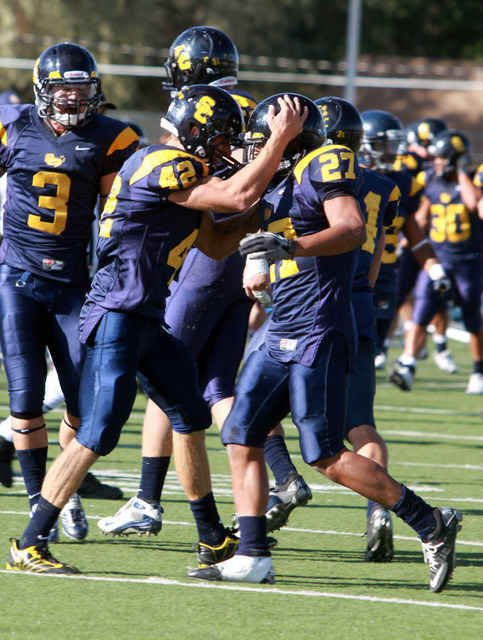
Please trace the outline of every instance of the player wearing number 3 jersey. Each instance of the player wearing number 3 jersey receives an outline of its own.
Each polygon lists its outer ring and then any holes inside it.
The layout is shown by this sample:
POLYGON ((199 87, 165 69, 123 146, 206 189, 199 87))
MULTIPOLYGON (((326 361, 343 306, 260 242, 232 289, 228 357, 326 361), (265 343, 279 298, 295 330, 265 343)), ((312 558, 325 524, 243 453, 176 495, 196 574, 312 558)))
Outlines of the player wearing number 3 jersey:
MULTIPOLYGON (((95 60, 86 49, 71 43, 62 43, 48 48, 39 58, 34 69, 35 105, 8 105, 0 108, 0 173, 7 173, 7 188, 4 221, 4 237, 0 250, 0 337, 8 383, 14 441, 32 509, 36 506, 45 472, 47 453, 47 433, 42 412, 46 373, 46 347, 50 353, 59 377, 66 403, 66 411, 60 430, 60 444, 65 447, 73 437, 79 425, 78 391, 84 350, 78 339, 78 319, 88 285, 87 251, 97 198, 107 196, 116 173, 138 145, 138 136, 125 123, 97 114, 101 85, 95 60)), ((72 535, 78 539, 87 533, 87 524, 83 533, 72 535)))

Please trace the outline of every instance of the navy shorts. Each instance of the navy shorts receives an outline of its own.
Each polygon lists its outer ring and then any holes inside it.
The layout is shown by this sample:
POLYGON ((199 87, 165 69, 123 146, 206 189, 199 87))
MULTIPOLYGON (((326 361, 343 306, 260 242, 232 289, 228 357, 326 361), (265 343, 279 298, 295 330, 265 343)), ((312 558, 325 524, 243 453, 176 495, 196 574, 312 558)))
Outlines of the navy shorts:
POLYGON ((210 407, 218 401, 233 396, 236 378, 245 347, 249 315, 253 301, 247 297, 242 287, 242 277, 244 261, 238 254, 234 254, 223 261, 215 261, 196 250, 191 250, 182 268, 179 281, 171 284, 171 295, 167 300, 165 320, 173 335, 186 345, 198 367, 200 388, 210 407))
MULTIPOLYGON (((443 266, 455 290, 455 303, 461 308, 465 329, 471 333, 476 333, 480 330, 482 323, 480 304, 482 292, 482 278, 481 259, 477 259, 451 264, 442 261, 443 266)), ((437 311, 446 310, 446 305, 433 290, 432 282, 425 271, 421 271, 416 284, 412 320, 422 326, 427 326, 437 311)))
POLYGON ((284 364, 276 361, 263 346, 250 354, 243 368, 235 389, 235 400, 231 411, 224 424, 222 431, 223 444, 238 444, 263 448, 268 432, 290 412, 294 423, 298 427, 301 453, 305 462, 309 464, 335 455, 344 448, 344 428, 346 417, 347 391, 347 344, 340 334, 332 332, 323 339, 313 366, 309 367, 295 363, 284 364))
POLYGON ((114 449, 118 442, 123 425, 129 418, 137 392, 137 376, 141 382, 146 393, 168 416, 175 431, 186 434, 208 428, 211 423, 211 415, 199 389, 195 364, 187 349, 181 342, 166 331, 157 319, 109 311, 103 317, 97 329, 89 339, 80 390, 81 424, 76 436, 79 443, 100 455, 106 455, 114 449))
POLYGON ((0 340, 9 387, 10 409, 13 416, 27 419, 41 416, 47 368, 46 361, 46 348, 50 352, 65 398, 67 411, 74 416, 79 417, 78 396, 80 377, 85 351, 79 340, 79 314, 85 298, 85 289, 36 275, 2 264, 0 268, 0 340))
POLYGON ((375 359, 376 349, 374 340, 359 336, 357 353, 355 360, 355 368, 353 372, 349 374, 349 386, 346 425, 346 436, 351 429, 362 425, 370 425, 375 427, 374 410, 374 401, 376 390, 375 359))

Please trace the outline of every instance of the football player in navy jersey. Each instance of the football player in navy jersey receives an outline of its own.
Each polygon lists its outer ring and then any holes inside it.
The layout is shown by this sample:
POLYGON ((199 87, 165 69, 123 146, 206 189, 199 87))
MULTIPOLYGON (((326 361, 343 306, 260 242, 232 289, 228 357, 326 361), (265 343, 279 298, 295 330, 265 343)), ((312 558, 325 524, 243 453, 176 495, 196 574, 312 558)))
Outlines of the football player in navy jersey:
POLYGON ((377 346, 379 353, 384 351, 384 344, 397 309, 398 282, 397 253, 400 233, 406 238, 410 249, 419 265, 432 274, 435 289, 446 295, 450 287, 450 283, 436 257, 415 217, 421 200, 422 186, 409 172, 393 170, 394 163, 404 147, 404 132, 401 122, 392 114, 383 110, 368 110, 361 113, 364 129, 364 134, 359 159, 361 165, 383 173, 397 184, 401 194, 398 210, 398 214, 393 223, 386 231, 385 247, 378 276, 373 291, 376 312, 377 332, 377 346))
MULTIPOLYGON (((246 342, 248 319, 254 301, 246 296, 241 283, 245 261, 237 252, 220 261, 214 259, 192 246, 176 278, 170 285, 170 295, 167 301, 165 320, 173 335, 181 340, 187 347, 197 364, 200 387, 220 430, 232 404, 235 381, 246 342)), ((171 97, 179 89, 199 82, 226 89, 240 105, 246 123, 256 103, 250 95, 237 87, 238 53, 233 41, 223 31, 210 26, 197 26, 188 29, 179 35, 171 45, 166 67, 168 79, 162 86, 171 97)), ((101 519, 97 524, 103 533, 112 535, 141 534, 158 534, 162 525, 159 505, 172 451, 172 432, 170 420, 151 399, 146 410, 143 428, 142 462, 140 489, 116 514, 101 519)), ((284 440, 282 426, 278 427, 267 441, 266 450, 267 462, 271 468, 278 484, 290 489, 290 510, 297 504, 305 504, 311 495, 309 487, 299 475, 291 460, 284 440)), ((269 525, 270 530, 279 528, 282 523, 279 517, 269 525)), ((274 498, 279 506, 280 499, 274 498)))
MULTIPOLYGON (((287 147, 284 158, 292 165, 289 173, 264 194, 258 206, 262 232, 250 235, 239 243, 241 254, 270 261, 273 307, 264 345, 251 353, 243 368, 236 386, 234 404, 222 430, 222 440, 227 446, 232 474, 235 504, 239 518, 241 536, 239 546, 232 558, 208 567, 191 570, 187 576, 194 578, 257 583, 274 581, 274 570, 267 543, 265 514, 268 492, 263 446, 269 430, 290 412, 299 432, 301 452, 304 461, 329 478, 389 508, 417 531, 422 540, 425 556, 430 564, 430 587, 434 592, 443 589, 453 571, 455 538, 463 515, 455 509, 434 509, 410 490, 397 482, 372 460, 348 450, 344 445, 348 375, 355 356, 356 334, 351 302, 351 292, 361 246, 367 241, 366 228, 358 203, 363 187, 363 178, 354 152, 342 145, 320 146, 325 138, 322 117, 316 105, 306 98, 300 100, 310 105, 303 131, 287 147)), ((266 138, 266 112, 277 96, 260 103, 253 113, 249 125, 249 145, 260 145, 266 138)))
MULTIPOLYGON (((473 183, 470 173, 471 165, 470 144, 466 136, 457 131, 449 130, 441 133, 436 137, 430 150, 434 157, 433 168, 425 173, 425 193, 418 214, 419 221, 428 228, 428 240, 453 284, 455 301, 462 311, 464 325, 470 336, 470 350, 473 362, 473 370, 466 390, 467 394, 483 394, 483 332, 480 306, 482 290, 481 243, 478 203, 482 197, 482 191, 473 183)), ((416 355, 425 339, 426 328, 437 310, 444 309, 446 303, 436 296, 426 273, 421 273, 416 283, 412 325, 406 336, 404 352, 395 362, 391 380, 407 391, 411 389, 416 370, 416 355)))
POLYGON ((188 250, 194 244, 217 259, 234 250, 245 233, 258 228, 258 215, 250 207, 259 199, 279 165, 284 149, 302 127, 308 111, 297 101, 285 96, 278 102, 279 112, 270 109, 269 124, 272 134, 258 159, 225 180, 209 175, 219 160, 229 164, 230 145, 239 143, 243 128, 243 115, 236 101, 223 89, 206 85, 196 85, 178 92, 161 124, 170 134, 166 145, 153 145, 141 149, 125 162, 115 179, 101 217, 98 247, 99 265, 81 313, 81 343, 87 347, 79 394, 81 423, 75 437, 52 464, 45 478, 38 506, 20 541, 13 539, 7 564, 8 569, 55 573, 78 573, 74 566, 54 560, 48 549, 47 536, 61 509, 74 492, 88 469, 100 455, 107 455, 117 444, 123 425, 130 415, 137 389, 137 376, 141 380, 145 391, 170 418, 183 464, 176 465, 197 525, 200 543, 198 561, 200 565, 231 556, 239 540, 229 535, 220 520, 212 492, 204 431, 211 423, 211 415, 199 389, 194 362, 183 343, 170 334, 164 322, 164 310, 170 284, 182 264, 188 250), (216 221, 210 210, 228 213, 247 211, 239 216, 216 221))
MULTIPOLYGON (((397 215, 400 196, 399 188, 394 181, 380 173, 363 167, 364 183, 361 209, 366 215, 367 241, 362 245, 352 288, 352 302, 357 330, 358 340, 354 371, 350 373, 345 433, 355 452, 373 460, 387 470, 388 464, 388 453, 386 443, 376 430, 374 414, 374 399, 376 391, 375 360, 377 334, 372 289, 377 278, 385 244, 385 229, 391 225, 397 215)), ((353 105, 344 99, 335 97, 326 97, 316 101, 325 121, 328 137, 331 142, 349 147, 356 155, 360 148, 364 132, 361 116, 353 105)), ((365 556, 366 561, 389 562, 393 555, 392 525, 389 509, 369 499, 367 507, 367 550, 365 556)))
MULTIPOLYGON (((441 118, 428 117, 417 120, 406 127, 407 153, 397 158, 394 164, 394 169, 408 172, 419 181, 419 176, 423 177, 424 171, 432 165, 432 158, 428 150, 432 142, 437 135, 448 128, 447 123, 441 118)), ((421 268, 414 256, 404 242, 400 247, 398 262, 398 290, 396 302, 396 311, 406 318, 411 315, 412 307, 412 292, 421 268)), ((432 337, 435 348, 433 356, 438 367, 443 371, 450 374, 458 372, 458 367, 447 345, 446 333, 449 321, 448 312, 438 312, 432 320, 435 330, 432 337)), ((381 351, 378 357, 380 368, 385 368, 385 351, 381 351)), ((423 346, 418 358, 424 357, 427 352, 427 347, 423 346)))
MULTIPOLYGON (((4 238, 0 248, 0 339, 8 382, 14 444, 28 493, 31 511, 36 509, 45 472, 47 455, 47 432, 42 412, 47 365, 45 352, 48 348, 58 374, 67 405, 58 436, 62 447, 66 447, 73 438, 79 426, 78 390, 85 349, 78 339, 79 315, 89 283, 86 256, 96 201, 99 195, 105 201, 115 176, 125 160, 136 150, 138 139, 134 132, 121 122, 97 114, 101 84, 96 62, 86 49, 74 43, 60 43, 47 48, 36 61, 33 75, 35 103, 0 107, 0 170, 8 175, 4 222, 4 238)), ((81 540, 87 533, 87 523, 78 497, 74 496, 62 514, 63 530, 70 537, 81 540)))

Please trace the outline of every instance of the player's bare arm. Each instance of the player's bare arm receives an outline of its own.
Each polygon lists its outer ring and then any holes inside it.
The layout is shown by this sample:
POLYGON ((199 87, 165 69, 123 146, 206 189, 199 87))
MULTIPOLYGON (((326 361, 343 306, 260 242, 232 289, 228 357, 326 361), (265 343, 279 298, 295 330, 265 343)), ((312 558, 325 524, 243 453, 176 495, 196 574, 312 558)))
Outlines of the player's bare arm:
POLYGON ((274 107, 270 107, 270 114, 267 121, 271 131, 271 136, 255 160, 244 167, 230 178, 224 181, 215 177, 206 178, 189 189, 174 192, 168 196, 170 200, 186 207, 201 210, 209 210, 229 213, 245 211, 256 202, 268 185, 278 167, 287 144, 300 132, 308 112, 306 108, 302 110, 297 97, 292 101, 288 96, 278 99, 280 110, 276 115, 274 107))
POLYGON ((367 240, 366 227, 357 202, 351 195, 335 197, 324 202, 324 210, 330 227, 314 234, 299 237, 295 239, 295 251, 294 256, 302 256, 306 257, 324 255, 324 256, 341 254, 361 246, 367 240))
POLYGON ((259 227, 259 221, 258 208, 254 205, 247 212, 220 220, 216 220, 211 212, 204 212, 199 232, 195 244, 201 251, 210 257, 219 260, 224 258, 237 250, 239 242, 247 233, 255 232, 259 227))

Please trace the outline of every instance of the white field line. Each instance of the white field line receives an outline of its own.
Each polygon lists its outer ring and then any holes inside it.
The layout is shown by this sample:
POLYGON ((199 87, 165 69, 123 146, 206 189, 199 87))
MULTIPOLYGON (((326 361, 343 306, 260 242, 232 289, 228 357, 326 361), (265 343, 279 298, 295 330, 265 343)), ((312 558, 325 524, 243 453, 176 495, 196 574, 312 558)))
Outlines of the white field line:
MULTIPOLYGON (((124 578, 113 578, 77 575, 51 575, 27 574, 22 575, 29 575, 36 578, 57 578, 73 580, 81 580, 102 582, 138 584, 157 586, 169 586, 193 588, 200 588, 250 593, 257 593, 281 596, 293 596, 351 600, 377 603, 396 604, 460 610, 483 611, 483 607, 446 603, 393 598, 385 598, 361 595, 353 595, 327 592, 300 590, 286 590, 269 586, 263 587, 229 584, 217 584, 202 582, 187 582, 153 577, 144 579, 124 578)), ((19 572, 0 570, 0 573, 19 576, 19 572)))

